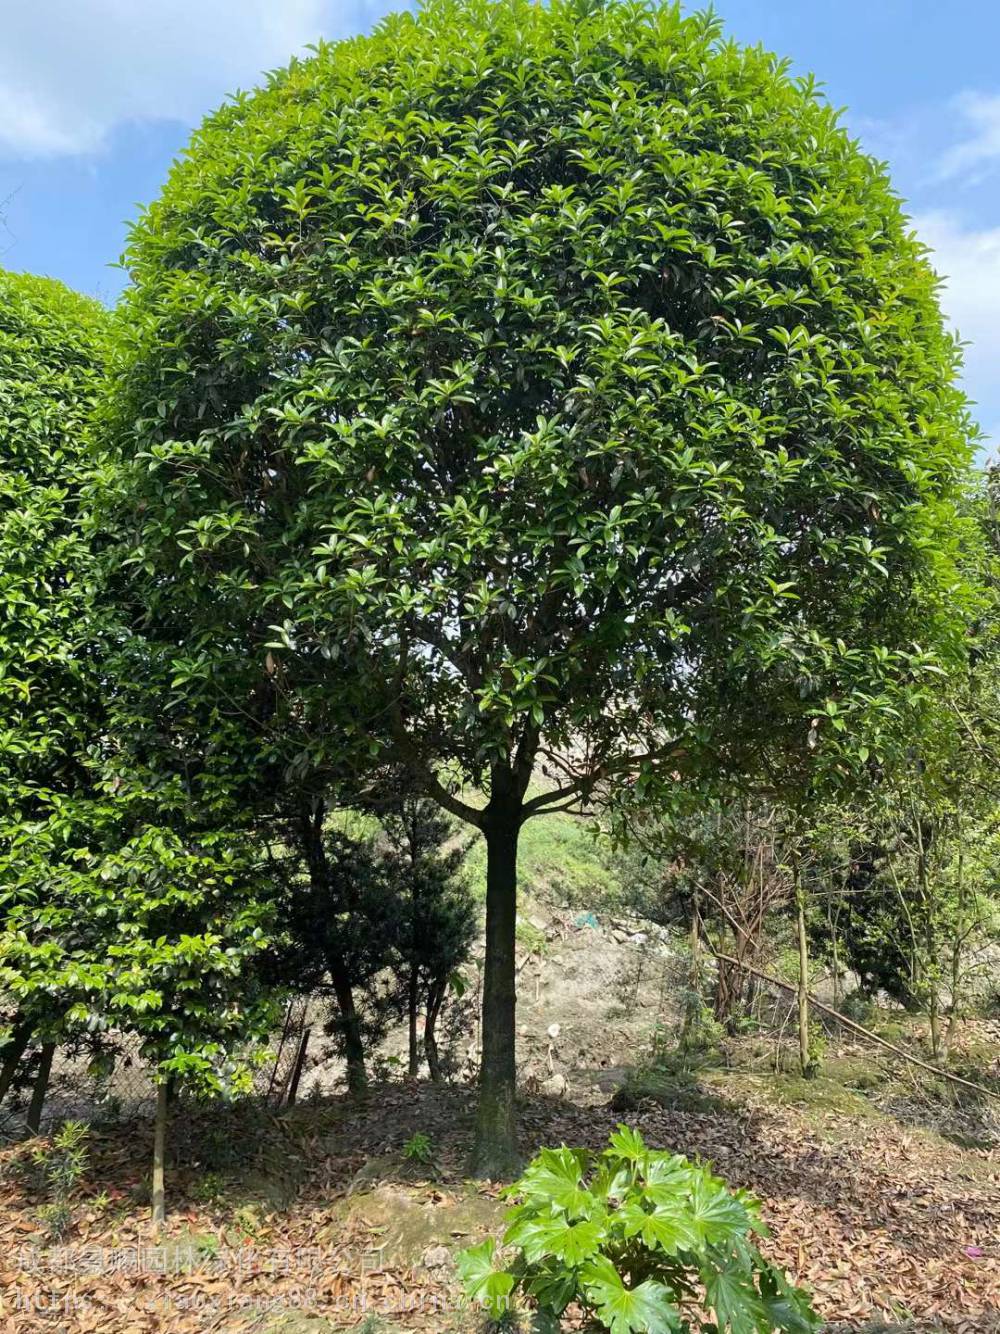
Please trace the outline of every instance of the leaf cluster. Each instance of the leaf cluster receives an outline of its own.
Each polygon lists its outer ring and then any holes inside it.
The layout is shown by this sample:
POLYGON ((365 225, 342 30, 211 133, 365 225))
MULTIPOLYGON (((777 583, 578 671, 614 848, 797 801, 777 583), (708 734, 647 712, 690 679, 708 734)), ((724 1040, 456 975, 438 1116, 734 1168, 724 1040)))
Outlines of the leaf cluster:
POLYGON ((492 1238, 462 1253, 458 1263, 467 1294, 500 1318, 519 1294, 535 1310, 535 1329, 556 1334, 563 1315, 572 1304, 582 1310, 596 1328, 616 1334, 650 1334, 654 1331, 750 1334, 781 1330, 804 1334, 818 1327, 806 1296, 762 1257, 750 1237, 763 1232, 756 1201, 744 1192, 731 1192, 708 1168, 677 1155, 648 1149, 638 1132, 622 1124, 600 1156, 569 1148, 543 1149, 508 1193, 521 1201, 508 1212, 503 1244, 514 1252, 510 1263, 498 1263, 492 1238))
POLYGON ((493 763, 572 752, 571 792, 629 771, 639 788, 705 767, 742 774, 876 742, 897 690, 916 688, 929 664, 956 646, 947 597, 932 594, 952 578, 954 498, 969 455, 967 406, 953 383, 959 353, 938 312, 935 279, 879 164, 863 154, 813 88, 767 52, 726 42, 714 17, 633 3, 431 0, 416 13, 388 17, 370 37, 320 48, 209 118, 132 234, 125 258, 134 280, 122 309, 123 360, 106 432, 123 465, 113 502, 135 620, 173 647, 181 682, 235 680, 234 710, 265 684, 286 702, 302 743, 318 757, 395 752, 434 789, 445 762, 465 785, 484 783, 493 763))

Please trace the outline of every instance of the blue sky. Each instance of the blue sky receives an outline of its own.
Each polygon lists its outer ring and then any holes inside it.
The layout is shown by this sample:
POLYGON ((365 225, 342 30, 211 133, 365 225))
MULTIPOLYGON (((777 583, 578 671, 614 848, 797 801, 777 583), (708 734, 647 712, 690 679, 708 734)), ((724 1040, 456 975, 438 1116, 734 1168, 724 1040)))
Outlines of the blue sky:
MULTIPOLYGON (((136 206, 154 197, 169 165, 200 118, 235 88, 253 86, 261 71, 279 65, 319 36, 334 37, 366 30, 393 4, 377 0, 0 0, 0 266, 49 274, 111 302, 124 281, 114 266, 136 206)), ((968 343, 966 384, 994 453, 1000 446, 1000 135, 1000 7, 990 0, 785 0, 718 0, 715 7, 738 40, 762 43, 792 60, 796 70, 814 72, 866 148, 889 162, 896 186, 907 200, 918 232, 934 251, 937 269, 948 278, 943 298, 948 315, 968 343)))

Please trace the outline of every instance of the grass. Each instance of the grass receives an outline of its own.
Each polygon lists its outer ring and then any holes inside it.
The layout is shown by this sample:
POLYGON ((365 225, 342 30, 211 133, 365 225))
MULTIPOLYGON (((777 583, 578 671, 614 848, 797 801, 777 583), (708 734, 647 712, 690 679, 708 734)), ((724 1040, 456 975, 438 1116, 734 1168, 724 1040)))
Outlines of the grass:
POLYGON ((726 1104, 725 1099, 710 1091, 695 1070, 651 1068, 632 1071, 612 1099, 612 1108, 619 1113, 630 1113, 638 1110, 643 1102, 650 1101, 669 1110, 698 1113, 721 1110, 726 1104))
MULTIPOLYGON (((584 819, 560 812, 530 819, 522 829, 519 844, 519 881, 524 890, 542 902, 566 902, 579 908, 598 908, 619 896, 621 886, 605 852, 594 836, 591 825, 584 819)), ((480 899, 485 898, 486 872, 486 850, 484 840, 477 838, 470 850, 466 863, 467 873, 474 892, 480 899)))

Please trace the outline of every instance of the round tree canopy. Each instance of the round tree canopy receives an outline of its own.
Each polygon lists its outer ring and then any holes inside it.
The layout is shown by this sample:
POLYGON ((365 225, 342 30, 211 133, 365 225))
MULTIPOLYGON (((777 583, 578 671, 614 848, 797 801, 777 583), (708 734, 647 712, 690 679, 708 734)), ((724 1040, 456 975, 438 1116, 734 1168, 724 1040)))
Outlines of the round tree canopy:
MULTIPOLYGON (((370 37, 322 47, 208 118, 129 243, 128 358, 116 411, 118 445, 133 460, 127 499, 141 607, 184 647, 186 679, 209 679, 228 654, 291 690, 323 689, 349 642, 364 656, 366 693, 404 758, 456 761, 474 776, 544 754, 586 756, 591 777, 662 755, 676 768, 699 737, 714 755, 765 739, 814 746, 821 719, 845 720, 912 643, 916 592, 932 584, 971 430, 954 383, 959 354, 938 313, 935 278, 881 167, 839 128, 834 111, 770 53, 725 41, 715 19, 646 4, 566 0, 432 0, 417 13, 388 17, 370 37)), ((376 727, 355 710, 343 726, 376 727)))
POLYGON ((101 304, 77 294, 55 280, 0 270, 0 465, 7 479, 15 469, 25 477, 53 481, 81 451, 84 424, 93 406, 98 376, 103 365, 108 316, 101 304))

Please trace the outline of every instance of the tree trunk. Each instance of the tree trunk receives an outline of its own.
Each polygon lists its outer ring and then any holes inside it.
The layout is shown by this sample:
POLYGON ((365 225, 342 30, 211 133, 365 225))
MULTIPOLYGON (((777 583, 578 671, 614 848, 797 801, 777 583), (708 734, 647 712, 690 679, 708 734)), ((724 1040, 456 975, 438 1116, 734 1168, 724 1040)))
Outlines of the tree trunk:
POLYGON ((0 1066, 0 1103, 2 1103, 13 1082, 22 1059, 32 1036, 30 1024, 22 1023, 15 1027, 9 1040, 4 1046, 2 1066, 0 1066))
POLYGON ((482 1050, 479 1099, 471 1166, 472 1174, 486 1179, 510 1179, 519 1168, 515 1104, 516 1094, 515 1022, 516 994, 515 945, 518 840, 520 827, 520 810, 511 805, 489 810, 484 825, 487 848, 487 902, 482 1025, 482 1050))
MULTIPOLYGON (((343 959, 331 952, 325 959, 340 1013, 340 1027, 344 1048, 348 1088, 351 1095, 363 1095, 367 1090, 367 1078, 364 1045, 360 1019, 355 1005, 350 975, 343 959)), ((322 899, 329 889, 330 871, 323 839, 326 805, 323 800, 315 800, 304 807, 299 818, 299 827, 313 890, 322 899)))
POLYGON ((832 905, 828 901, 827 916, 830 935, 832 959, 832 980, 834 1008, 839 1011, 842 999, 841 990, 841 973, 838 930, 840 910, 833 911, 832 905))
POLYGON ((420 1057, 418 1039, 418 1012, 419 982, 418 969, 414 964, 410 970, 408 994, 409 1053, 408 1062, 408 1073, 411 1078, 416 1078, 419 1071, 420 1057))
POLYGON ((808 948, 805 913, 805 895, 800 883, 796 885, 797 925, 799 968, 797 1000, 798 1004, 798 1028, 800 1069, 804 1078, 811 1078, 816 1074, 815 1065, 810 1054, 809 1031, 809 1003, 808 948))
POLYGON ((938 944, 931 911, 928 910, 926 928, 926 946, 928 961, 926 971, 928 983, 928 1000, 927 1004, 930 1029, 930 1041, 932 1057, 936 1062, 941 1056, 940 989, 939 966, 937 943, 938 944))
POLYGON ((930 987, 928 1005, 930 1029, 930 1042, 932 1057, 936 1060, 940 1059, 942 1046, 939 998, 936 980, 933 980, 930 987))
MULTIPOLYGON (((961 1001, 963 946, 968 933, 966 893, 964 870, 964 856, 961 850, 958 855, 957 876, 957 911, 952 938, 950 968, 950 985, 951 991, 948 1023, 941 1045, 943 1058, 947 1059, 955 1036, 961 1012, 961 1001)), ((959 824, 959 836, 961 836, 961 825, 959 824)))
MULTIPOLYGON (((745 983, 745 974, 738 959, 730 963, 722 963, 717 967, 713 1011, 715 1019, 726 1027, 727 1032, 734 1033, 736 1029, 736 1017, 737 1003, 745 983)), ((736 956, 741 953, 741 944, 738 937, 734 937, 733 951, 736 956)), ((720 934, 725 941, 725 934, 723 930, 720 934)))
POLYGON ((699 1044, 701 1023, 701 972, 700 909, 697 890, 693 900, 690 923, 689 942, 690 956, 688 982, 688 994, 684 1015, 680 1043, 682 1050, 694 1049, 699 1044))
POLYGON ((55 1042, 45 1042, 42 1047, 39 1067, 36 1077, 26 1123, 29 1134, 33 1136, 39 1133, 42 1115, 47 1092, 55 1048, 55 1042))
POLYGON ((169 1094, 167 1081, 158 1084, 154 1129, 152 1188, 152 1221, 154 1228, 159 1229, 165 1224, 165 1195, 164 1174, 166 1143, 167 1117, 169 1094))
POLYGON ((442 1077, 439 1053, 436 1036, 436 1026, 447 984, 446 979, 436 979, 429 988, 424 1033, 424 1048, 431 1080, 439 1083, 442 1077))
POLYGON ((368 1087, 364 1045, 360 1020, 354 1001, 353 992, 346 972, 339 960, 331 960, 328 966, 340 1013, 348 1089, 353 1096, 362 1096, 368 1087))

